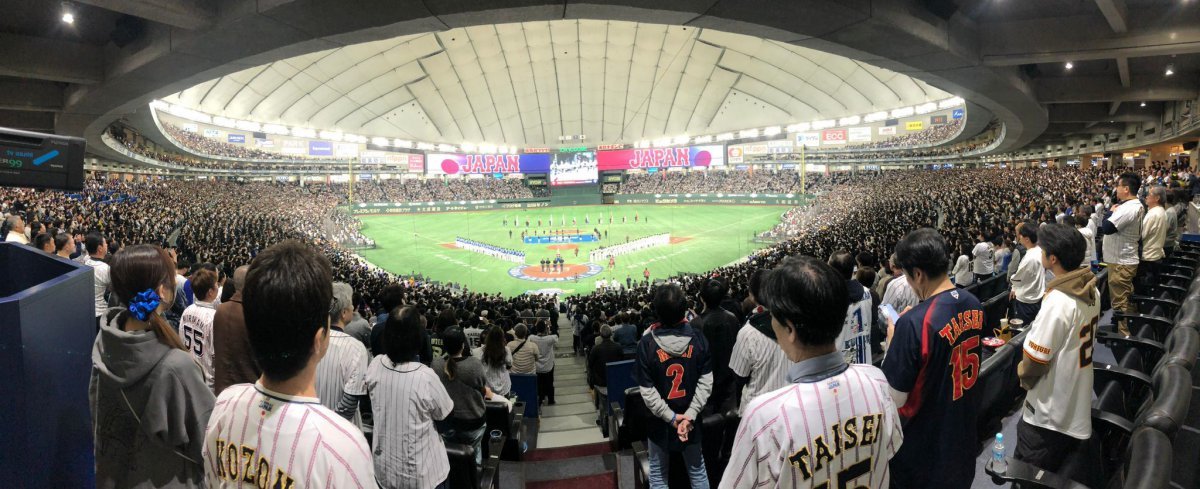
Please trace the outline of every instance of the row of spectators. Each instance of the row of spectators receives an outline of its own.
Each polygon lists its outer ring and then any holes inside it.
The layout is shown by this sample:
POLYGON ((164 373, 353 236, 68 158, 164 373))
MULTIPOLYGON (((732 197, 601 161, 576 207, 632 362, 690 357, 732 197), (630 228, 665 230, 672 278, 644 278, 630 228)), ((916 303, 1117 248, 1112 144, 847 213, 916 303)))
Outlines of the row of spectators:
MULTIPOLYGON (((819 192, 835 184, 846 183, 853 177, 847 172, 836 172, 828 174, 819 174, 811 173, 805 176, 802 182, 801 174, 796 171, 771 169, 742 171, 738 170, 710 170, 704 171, 670 171, 651 173, 630 174, 625 182, 620 185, 619 192, 625 194, 663 193, 682 194, 716 193, 735 194, 776 194, 801 193, 802 183, 806 193, 819 192)), ((873 175, 873 172, 860 172, 859 175, 873 175)))
POLYGON ((312 160, 346 162, 348 158, 315 157, 304 154, 295 155, 285 154, 275 151, 267 151, 247 146, 254 140, 249 140, 244 144, 235 144, 204 136, 163 121, 162 126, 166 131, 167 135, 185 148, 197 153, 217 158, 229 158, 276 161, 312 160))
POLYGON ((904 148, 913 148, 938 145, 958 135, 965 119, 960 117, 945 124, 931 125, 920 131, 903 134, 878 141, 863 143, 848 144, 846 149, 881 149, 904 148))

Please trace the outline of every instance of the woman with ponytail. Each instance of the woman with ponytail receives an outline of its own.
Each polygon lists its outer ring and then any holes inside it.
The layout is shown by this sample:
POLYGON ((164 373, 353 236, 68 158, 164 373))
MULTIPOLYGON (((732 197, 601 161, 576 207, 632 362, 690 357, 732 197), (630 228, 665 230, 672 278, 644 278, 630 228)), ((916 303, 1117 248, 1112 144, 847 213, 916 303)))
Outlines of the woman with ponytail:
POLYGON ((487 386, 484 368, 479 359, 471 356, 466 346, 466 336, 461 329, 454 327, 441 332, 446 358, 435 358, 431 367, 438 375, 454 403, 454 408, 443 424, 442 435, 446 440, 474 445, 477 466, 482 464, 481 442, 486 428, 485 408, 484 401, 492 397, 492 392, 487 386))
POLYGON ((205 383, 200 367, 188 352, 188 342, 181 339, 162 316, 174 301, 174 266, 166 252, 157 246, 136 244, 113 255, 111 267, 111 287, 122 307, 109 310, 102 318, 102 325, 93 347, 89 400, 93 425, 97 488, 182 488, 203 486, 202 448, 208 420, 214 405, 214 396, 205 383))

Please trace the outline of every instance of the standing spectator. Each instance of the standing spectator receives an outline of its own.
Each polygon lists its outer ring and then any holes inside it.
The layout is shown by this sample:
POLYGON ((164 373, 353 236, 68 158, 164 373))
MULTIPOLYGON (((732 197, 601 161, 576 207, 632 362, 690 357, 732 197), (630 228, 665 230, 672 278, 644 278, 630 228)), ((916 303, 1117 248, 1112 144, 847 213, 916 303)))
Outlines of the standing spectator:
POLYGON ((1081 265, 1093 269, 1098 264, 1095 247, 1095 230, 1094 222, 1086 216, 1080 215, 1074 215, 1074 222, 1076 229, 1083 238, 1086 246, 1083 260, 1081 265))
POLYGON ((55 254, 55 247, 53 238, 47 233, 43 232, 34 236, 33 247, 47 254, 51 255, 55 254))
POLYGON ((365 384, 372 406, 375 431, 372 440, 375 468, 378 482, 384 488, 400 488, 430 489, 443 485, 449 474, 448 456, 442 439, 438 434, 434 423, 445 419, 454 407, 454 403, 436 373, 418 361, 425 320, 413 307, 394 309, 389 319, 390 325, 386 330, 388 350, 374 358, 367 370, 365 384))
POLYGON ((1037 315, 1045 289, 1045 274, 1042 264, 1042 251, 1037 245, 1038 224, 1032 221, 1017 225, 1017 233, 1020 241, 1026 251, 1023 255, 1016 271, 1011 278, 1011 287, 1009 298, 1012 303, 1014 318, 1022 320, 1025 325, 1029 325, 1037 315))
POLYGON ((907 278, 897 264, 895 253, 890 258, 890 264, 896 275, 894 279, 889 282, 881 300, 881 304, 889 304, 897 311, 902 311, 910 307, 914 307, 920 302, 907 278))
POLYGON ((540 357, 540 353, 539 348, 536 342, 529 341, 528 334, 529 336, 528 328, 523 324, 518 324, 514 329, 515 339, 508 343, 507 347, 511 353, 513 361, 511 372, 515 374, 536 374, 537 370, 537 364, 540 357))
POLYGON ((214 405, 213 395, 205 384, 203 375, 174 330, 161 316, 173 301, 173 288, 170 259, 159 247, 137 244, 124 250, 115 257, 112 270, 113 290, 126 309, 113 311, 97 336, 92 353, 93 364, 88 393, 94 436, 96 487, 103 489, 177 487, 203 487, 205 466, 200 460, 204 432, 214 405))
POLYGON ((979 374, 980 341, 983 324, 983 311, 977 298, 965 290, 954 288, 947 275, 949 249, 944 238, 933 229, 921 228, 908 234, 897 244, 895 253, 900 266, 922 303, 902 314, 894 325, 889 325, 889 347, 882 366, 903 423, 904 443, 889 464, 893 488, 967 488, 974 478, 975 456, 979 449, 976 438, 977 392, 970 390, 979 374))
POLYGON ((692 431, 711 392, 713 379, 710 350, 706 339, 692 328, 685 318, 687 303, 683 290, 677 284, 666 284, 657 289, 653 301, 659 320, 639 342, 635 373, 641 394, 651 415, 647 422, 647 436, 649 444, 650 487, 654 489, 666 489, 669 470, 669 453, 681 451, 693 489, 708 489, 708 478, 701 448, 700 431, 692 431))
POLYGON ((54 238, 55 247, 57 256, 70 261, 71 255, 75 253, 76 249, 75 243, 69 234, 60 231, 54 238))
POLYGON ((1148 208, 1142 220, 1141 227, 1142 252, 1141 261, 1138 266, 1138 272, 1140 287, 1155 284, 1161 263, 1165 255, 1164 246, 1166 242, 1168 227, 1168 217, 1164 208, 1166 197, 1166 189, 1161 186, 1154 186, 1149 188, 1146 198, 1146 204, 1148 208))
POLYGON ((233 276, 233 283, 236 290, 233 297, 217 306, 213 319, 213 357, 214 391, 217 396, 228 387, 236 384, 253 383, 261 376, 261 371, 254 360, 253 353, 246 327, 242 300, 246 277, 249 265, 242 265, 235 269, 233 276))
POLYGON ((853 278, 854 268, 854 263, 849 252, 843 251, 836 251, 830 257, 828 262, 843 279, 844 286, 847 288, 850 300, 844 326, 838 341, 839 347, 852 363, 871 363, 870 335, 873 322, 872 299, 870 294, 866 287, 853 278))
POLYGON ((1175 248, 1180 240, 1181 222, 1179 199, 1180 189, 1166 189, 1166 199, 1164 205, 1165 209, 1167 229, 1163 249, 1164 257, 1171 257, 1175 248))
POLYGON ((741 386, 738 413, 746 416, 746 408, 750 401, 762 394, 782 387, 787 384, 786 372, 789 366, 789 362, 783 351, 778 345, 770 314, 759 302, 763 280, 768 271, 759 269, 750 275, 748 300, 753 306, 750 316, 737 334, 730 361, 731 371, 739 378, 735 384, 741 386))
POLYGON ((975 282, 982 282, 993 277, 995 266, 994 258, 995 252, 995 244, 981 233, 977 236, 979 241, 972 250, 973 262, 973 272, 975 275, 975 282))
POLYGON ((821 480, 829 475, 852 471, 860 476, 854 480, 856 487, 888 488, 888 471, 874 469, 873 463, 890 461, 902 444, 901 421, 889 392, 884 374, 875 366, 847 363, 837 342, 843 328, 846 312, 836 304, 849 304, 841 273, 811 257, 787 258, 769 275, 763 288, 763 297, 773 317, 772 328, 779 339, 778 345, 792 363, 787 370, 788 386, 762 395, 751 401, 739 429, 721 486, 729 488, 786 487, 829 487, 839 481, 821 480), (822 448, 831 435, 836 446, 822 454, 822 448), (808 419, 825 419, 824 424, 810 425, 808 419), (849 437, 856 427, 862 436, 849 437), (839 429, 848 435, 839 436, 839 429))
MULTIPOLYGON (((1093 340, 1100 313, 1100 300, 1096 277, 1089 268, 1080 267, 1086 247, 1081 235, 1070 227, 1061 225, 1046 225, 1039 230, 1039 245, 1042 249, 1046 268, 1054 273, 1055 279, 1050 282, 1043 306, 1030 328, 1023 347, 1024 355, 1017 368, 1021 384, 1028 391, 1018 428, 1018 440, 1014 458, 1050 471, 1059 472, 1067 455, 1081 450, 1091 435, 1091 416, 1093 369, 1092 360, 1093 340)), ((1087 481, 1090 488, 1097 485, 1088 468, 1081 466, 1071 473, 1062 475, 1076 481, 1087 481)))
POLYGON ((613 333, 613 340, 622 347, 623 352, 627 358, 633 358, 636 353, 637 345, 639 338, 637 325, 632 324, 634 320, 629 312, 621 312, 616 315, 614 319, 616 326, 612 329, 613 333))
POLYGON ((481 442, 486 428, 485 407, 484 400, 492 397, 492 393, 487 386, 483 366, 477 358, 469 356, 465 336, 460 328, 449 328, 441 334, 447 357, 435 357, 432 367, 454 403, 451 413, 444 421, 443 438, 447 441, 465 443, 473 446, 475 453, 475 463, 477 467, 482 465, 482 449, 481 442))
POLYGON ((258 383, 230 386, 223 391, 213 412, 204 440, 205 479, 210 486, 229 485, 240 486, 244 476, 241 464, 221 464, 224 460, 240 459, 242 451, 256 450, 258 467, 265 463, 274 470, 267 484, 288 487, 304 480, 305 474, 317 474, 316 481, 305 486, 313 488, 367 487, 375 481, 371 452, 364 437, 353 424, 321 404, 315 384, 316 372, 329 343, 329 311, 332 298, 332 272, 329 260, 298 241, 288 240, 260 252, 251 263, 243 291, 245 319, 254 357, 263 372, 258 383), (244 429, 248 426, 270 426, 269 430, 244 429))
POLYGON ((588 365, 587 378, 590 390, 596 407, 600 408, 598 403, 600 396, 607 396, 607 372, 606 367, 608 363, 623 361, 625 357, 622 347, 612 340, 613 333, 610 325, 601 325, 599 332, 599 341, 588 355, 588 365))
MULTIPOLYGON (((360 341, 363 345, 365 349, 369 351, 371 346, 370 344, 371 326, 365 318, 361 315, 357 309, 353 309, 350 320, 346 323, 345 330, 346 334, 360 341)), ((358 292, 353 292, 353 304, 359 304, 362 302, 358 292)))
POLYGON ((967 244, 962 244, 959 248, 957 257, 954 264, 951 274, 954 284, 960 288, 965 288, 973 283, 975 275, 972 271, 970 254, 971 250, 967 244))
POLYGON ((330 326, 327 351, 318 365, 315 385, 322 404, 361 428, 362 420, 357 408, 361 397, 367 394, 363 382, 370 359, 365 346, 359 341, 344 332, 344 327, 353 314, 352 289, 348 284, 335 281, 332 285, 332 299, 329 310, 330 326))
POLYGON ((94 300, 96 321, 98 329, 101 324, 103 315, 108 308, 107 296, 110 286, 110 269, 109 264, 103 261, 107 255, 108 250, 106 238, 99 231, 93 231, 87 234, 85 247, 88 253, 84 264, 93 268, 94 272, 94 300))
POLYGON ((713 389, 705 407, 712 413, 724 413, 737 408, 733 372, 730 367, 730 360, 736 341, 740 322, 735 315, 721 307, 727 295, 727 286, 723 280, 716 278, 708 278, 700 287, 699 297, 703 308, 700 316, 693 320, 691 327, 705 336, 711 349, 713 364, 713 389))
POLYGON ((463 330, 467 338, 468 347, 472 349, 481 346, 481 338, 484 330, 480 327, 478 322, 473 321, 466 326, 463 330))
MULTIPOLYGON (((1137 273, 1139 262, 1138 253, 1143 207, 1140 201, 1136 198, 1141 185, 1140 177, 1135 173, 1124 173, 1118 179, 1115 192, 1118 203, 1112 206, 1103 221, 1101 229, 1104 236, 1102 246, 1104 262, 1109 266, 1110 274, 1108 283, 1113 310, 1130 313, 1136 312, 1129 299, 1133 291, 1133 280, 1137 273)), ((1130 334, 1126 321, 1122 319, 1117 321, 1119 333, 1126 335, 1130 334)))
POLYGON ((186 308, 181 318, 179 329, 184 345, 190 352, 200 366, 204 375, 205 381, 210 390, 214 389, 213 320, 216 313, 214 302, 217 296, 216 282, 217 273, 207 270, 199 270, 192 285, 197 298, 196 302, 186 308))
MULTIPOLYGON (((388 313, 404 304, 404 289, 402 285, 395 283, 390 283, 381 292, 381 302, 384 308, 384 312, 378 315, 375 324, 372 328, 370 350, 372 355, 382 354, 386 349, 384 342, 388 313)), ((433 357, 430 334, 427 329, 422 328, 420 348, 418 349, 421 363, 427 366, 431 364, 433 357)))
POLYGON ((513 363, 512 355, 505 345, 503 332, 499 326, 491 326, 486 331, 482 345, 474 350, 472 356, 479 358, 483 365, 487 384, 494 394, 504 397, 509 396, 511 389, 511 380, 508 373, 513 363))
MULTIPOLYGON (((544 403, 550 405, 555 405, 554 373, 555 363, 555 350, 558 340, 558 336, 550 333, 545 318, 539 318, 537 325, 538 334, 531 337, 530 340, 537 345, 539 353, 536 367, 538 384, 539 403, 544 403)), ((545 310, 538 310, 539 314, 545 310)))

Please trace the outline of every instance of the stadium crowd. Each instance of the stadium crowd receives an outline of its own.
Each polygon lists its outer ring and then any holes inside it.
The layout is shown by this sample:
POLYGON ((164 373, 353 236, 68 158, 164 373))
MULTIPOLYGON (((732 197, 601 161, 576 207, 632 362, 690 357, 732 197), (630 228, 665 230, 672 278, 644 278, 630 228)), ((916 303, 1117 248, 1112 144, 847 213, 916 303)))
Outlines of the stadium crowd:
MULTIPOLYGON (((535 373, 552 384, 558 310, 555 298, 477 293, 464 286, 432 284, 416 274, 401 278, 373 267, 343 245, 363 239, 351 219, 337 217, 338 189, 270 183, 160 181, 138 184, 92 180, 81 193, 2 188, 0 194, 7 239, 39 243, 51 254, 73 245, 96 271, 100 345, 126 352, 130 335, 122 329, 151 330, 171 355, 190 355, 170 322, 176 294, 199 307, 217 306, 212 328, 222 327, 225 307, 236 303, 253 358, 210 358, 220 378, 223 364, 240 361, 255 375, 236 379, 235 385, 264 377, 257 387, 285 396, 305 394, 304 383, 324 394, 313 399, 346 419, 322 417, 320 432, 341 432, 314 452, 296 452, 306 460, 326 450, 348 454, 327 473, 350 486, 352 477, 376 474, 384 484, 434 486, 448 475, 441 438, 480 445, 483 399, 504 397, 508 390, 488 369, 535 373), (440 434, 395 454, 372 457, 364 439, 346 433, 396 416, 393 410, 414 404, 392 398, 396 369, 419 373, 427 387, 405 395, 425 395, 422 429, 435 433, 430 419, 448 419, 440 434), (334 324, 325 359, 311 357, 315 332, 334 324), (139 243, 168 244, 177 247, 173 255, 139 243), (233 280, 214 278, 203 270, 221 270, 233 280), (477 345, 480 355, 465 354, 477 345)), ((912 170, 830 176, 820 206, 789 212, 775 233, 786 239, 753 253, 745 261, 698 275, 671 276, 666 287, 639 286, 569 299, 580 349, 594 353, 610 338, 628 356, 629 338, 655 328, 653 339, 634 342, 632 355, 643 365, 653 356, 683 358, 699 370, 685 381, 682 401, 654 397, 671 378, 648 368, 638 377, 648 407, 659 418, 651 432, 651 466, 665 465, 664 436, 679 436, 693 482, 706 478, 687 433, 701 410, 739 409, 748 424, 761 423, 753 408, 769 401, 754 396, 785 385, 786 362, 805 357, 796 348, 817 345, 837 354, 834 338, 847 314, 819 304, 881 301, 897 308, 934 308, 916 298, 945 292, 951 251, 1018 238, 1023 244, 1046 229, 1046 253, 1058 260, 1057 275, 1074 277, 1083 253, 1071 263, 1064 240, 1085 241, 1057 223, 1104 211, 1104 260, 1115 267, 1150 263, 1162 258, 1127 250, 1128 217, 1120 218, 1143 194, 1153 216, 1170 206, 1176 223, 1189 200, 1200 193, 1200 178, 1182 169, 1161 165, 1131 175, 1103 169, 912 170), (783 338, 783 349, 744 345, 764 321, 783 338), (835 311, 825 318, 797 313, 805 307, 835 311), (803 321, 822 332, 809 338, 794 328, 803 321), (684 320, 687 309, 700 311, 690 325, 684 320)), ((221 446, 192 438, 184 458, 142 442, 118 450, 102 441, 140 439, 135 422, 97 424, 97 479, 110 484, 179 476, 193 484, 230 475, 206 463, 221 446), (114 454, 124 449, 158 462, 131 466, 114 454)), ((156 370, 151 383, 132 387, 136 397, 165 379, 179 379, 177 396, 146 408, 170 418, 172 401, 191 407, 161 430, 190 430, 235 443, 227 429, 239 412, 273 408, 238 404, 251 388, 245 385, 207 387, 202 371, 178 360, 144 367, 156 370), (198 414, 212 410, 212 424, 198 414)), ((974 452, 963 445, 964 432, 910 423, 904 427, 902 453, 887 447, 886 458, 927 457, 954 470, 893 471, 892 479, 921 487, 936 487, 927 474, 949 474, 940 484, 955 487, 974 472, 974 452)), ((894 348, 905 349, 918 312, 886 326, 868 318, 873 350, 896 329, 894 348)), ((902 354, 892 353, 880 371, 858 365, 849 368, 893 385, 909 371, 902 354)), ((129 416, 126 405, 111 401, 118 390, 93 376, 108 403, 92 402, 99 421, 129 416)), ((904 390, 880 395, 896 401, 877 429, 899 441, 895 409, 907 407, 904 390)), ((974 296, 957 295, 934 314, 978 311, 974 296)), ((1166 226, 1151 226, 1161 237, 1141 236, 1149 254, 1171 245, 1166 226)), ((739 435, 733 457, 755 464, 752 440, 739 435)), ((108 375, 106 358, 96 354, 97 375, 108 375)), ((961 407, 942 406, 954 410, 944 422, 960 423, 961 407)), ((378 443, 398 443, 384 430, 376 430, 378 443)), ((650 474, 656 487, 663 487, 662 469, 650 474)), ((1113 308, 1123 308, 1115 286, 1113 308)), ((1109 284, 1132 278, 1114 275, 1109 284)), ((759 476, 779 474, 761 467, 759 476)))
POLYGON ((347 162, 348 158, 337 158, 324 156, 316 157, 305 154, 294 155, 254 148, 247 146, 253 142, 253 138, 247 138, 246 144, 233 144, 186 130, 179 126, 169 123, 163 122, 162 126, 168 135, 183 147, 196 153, 216 158, 230 158, 263 161, 287 161, 306 160, 332 162, 347 162))
POLYGON ((871 149, 912 148, 930 146, 941 144, 957 135, 961 129, 965 118, 958 118, 944 124, 931 125, 922 130, 871 142, 849 144, 845 147, 850 150, 871 149))

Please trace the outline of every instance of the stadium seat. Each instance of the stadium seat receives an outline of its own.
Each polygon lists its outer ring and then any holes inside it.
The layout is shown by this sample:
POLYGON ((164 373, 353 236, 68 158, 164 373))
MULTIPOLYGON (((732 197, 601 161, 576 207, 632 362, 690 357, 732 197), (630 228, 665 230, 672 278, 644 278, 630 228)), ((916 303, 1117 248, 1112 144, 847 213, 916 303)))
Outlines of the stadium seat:
POLYGON ((509 373, 512 386, 511 391, 517 395, 518 399, 525 402, 525 408, 522 416, 528 418, 538 418, 540 414, 538 399, 537 378, 535 374, 517 374, 509 373))
POLYGON ((624 409, 615 402, 609 402, 613 413, 610 424, 610 442, 615 452, 631 447, 634 441, 646 441, 646 418, 649 414, 644 402, 637 387, 630 387, 623 393, 626 400, 624 409))
POLYGON ((1008 415, 1026 393, 1020 386, 1017 374, 1017 367, 1022 355, 1021 351, 1025 335, 1022 331, 983 362, 974 389, 978 389, 980 411, 977 416, 978 437, 981 444, 998 432, 1004 417, 1008 415))
MULTIPOLYGON (((524 440, 522 425, 524 416, 525 401, 518 401, 510 411, 504 403, 496 402, 486 402, 486 416, 488 433, 498 429, 503 436, 504 442, 499 452, 500 459, 508 461, 519 461, 521 457, 521 444, 524 440)), ((485 456, 490 456, 497 452, 492 452, 488 445, 485 445, 485 456)))
MULTIPOLYGON (((1120 462, 1113 467, 1115 473, 1108 477, 1101 487, 1108 489, 1161 489, 1169 486, 1172 467, 1172 449, 1170 439, 1160 431, 1150 428, 1139 428, 1132 433, 1129 444, 1124 448, 1120 462)), ((1009 458, 1007 470, 1003 473, 996 473, 988 463, 984 471, 991 476, 995 484, 1000 485, 1011 482, 1019 483, 1021 487, 1031 487, 1061 489, 1083 489, 1087 486, 1066 478, 1054 472, 1047 471, 1030 464, 1009 458)))
POLYGON ((469 445, 455 442, 446 442, 446 448, 450 465, 450 471, 447 483, 448 487, 457 488, 498 489, 499 485, 498 477, 499 461, 498 457, 491 457, 484 459, 483 467, 476 467, 474 448, 469 445))
POLYGON ((608 400, 609 403, 615 403, 623 408, 625 407, 625 394, 626 390, 632 387, 636 387, 636 383, 633 376, 634 360, 624 360, 617 362, 611 362, 606 365, 608 400))

